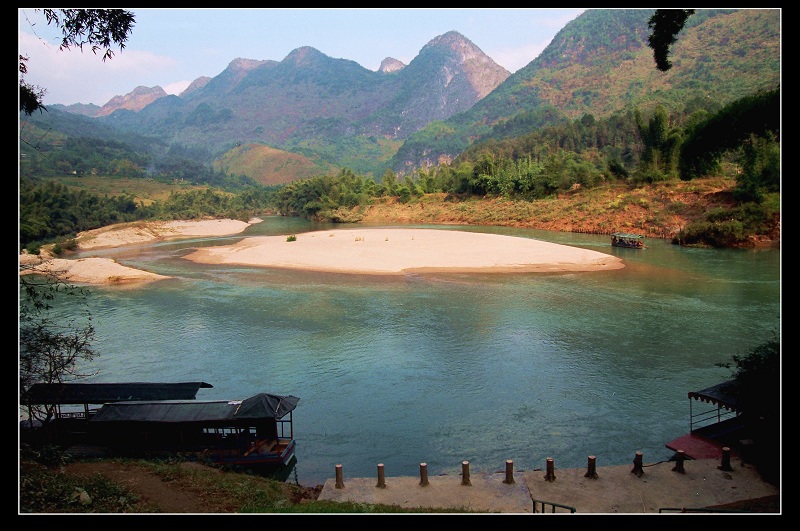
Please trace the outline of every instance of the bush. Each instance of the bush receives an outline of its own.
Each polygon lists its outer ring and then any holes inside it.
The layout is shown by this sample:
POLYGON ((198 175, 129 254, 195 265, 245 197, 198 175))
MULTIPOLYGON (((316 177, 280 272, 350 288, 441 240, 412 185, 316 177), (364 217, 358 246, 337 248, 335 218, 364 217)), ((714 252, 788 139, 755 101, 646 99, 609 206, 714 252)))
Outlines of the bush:
POLYGON ((733 247, 747 240, 743 224, 737 220, 732 219, 725 221, 705 221, 692 223, 682 230, 680 234, 672 239, 673 243, 685 245, 702 244, 718 248, 733 247))

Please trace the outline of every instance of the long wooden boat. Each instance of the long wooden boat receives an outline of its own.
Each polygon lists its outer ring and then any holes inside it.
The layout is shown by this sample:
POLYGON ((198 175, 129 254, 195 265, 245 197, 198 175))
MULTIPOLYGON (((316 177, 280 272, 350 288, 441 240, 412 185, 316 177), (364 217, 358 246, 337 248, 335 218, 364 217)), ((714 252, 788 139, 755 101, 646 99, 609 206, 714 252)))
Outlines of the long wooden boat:
POLYGON ((612 234, 611 245, 617 247, 641 249, 645 248, 644 243, 644 238, 642 235, 629 233, 616 232, 612 234))
POLYGON ((105 404, 90 421, 91 438, 117 455, 136 455, 152 457, 180 454, 231 466, 273 466, 287 465, 295 455, 296 442, 293 435, 292 414, 298 403, 298 397, 261 393, 244 400, 120 402, 105 404))
POLYGON ((180 384, 125 383, 121 384, 38 384, 22 396, 27 405, 46 404, 57 413, 35 423, 31 419, 21 423, 21 428, 32 434, 41 432, 64 446, 79 445, 101 448, 105 456, 168 457, 178 455, 223 465, 256 468, 273 468, 287 465, 295 458, 296 442, 294 437, 292 413, 300 399, 294 396, 260 393, 244 400, 196 400, 194 396, 200 387, 213 387, 203 382, 191 382, 180 384), (64 412, 62 405, 83 403, 84 411, 64 412), (89 406, 105 401, 99 409, 89 406))

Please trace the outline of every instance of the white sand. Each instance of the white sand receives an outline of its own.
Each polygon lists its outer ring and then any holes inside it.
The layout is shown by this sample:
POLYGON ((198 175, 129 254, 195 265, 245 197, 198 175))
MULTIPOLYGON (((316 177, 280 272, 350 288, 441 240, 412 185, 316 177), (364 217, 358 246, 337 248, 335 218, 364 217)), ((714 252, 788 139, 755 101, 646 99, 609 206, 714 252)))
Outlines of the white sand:
MULTIPOLYGON (((198 249, 184 258, 198 263, 227 264, 361 274, 402 274, 406 272, 545 272, 610 270, 625 267, 620 258, 600 252, 526 238, 440 229, 369 228, 332 230, 298 234, 295 241, 287 241, 289 235, 246 238, 236 244, 198 249)), ((262 220, 254 219, 248 223, 232 220, 154 222, 119 225, 82 233, 78 237, 80 251, 113 247, 181 237, 234 235, 242 232, 248 225, 262 220)), ((74 260, 21 254, 20 258, 21 274, 50 271, 69 282, 95 284, 126 284, 171 278, 123 266, 112 259, 95 257, 74 260)))
POLYGON ((171 277, 161 275, 124 266, 111 259, 96 257, 90 257, 72 260, 56 258, 47 260, 33 266, 29 269, 20 272, 20 274, 30 274, 35 273, 51 275, 66 282, 75 283, 100 284, 125 284, 146 282, 166 279, 171 277))
POLYGON ((448 271, 471 272, 526 272, 593 271, 623 268, 622 260, 617 257, 599 252, 526 238, 451 230, 389 228, 385 229, 348 229, 313 232, 296 235, 296 241, 288 241, 287 236, 270 236, 246 238, 232 245, 198 249, 184 258, 200 263, 217 264, 230 264, 366 274, 395 274, 412 271, 421 272, 448 271))
MULTIPOLYGON (((215 220, 154 222, 142 222, 119 224, 80 233, 77 237, 78 249, 82 251, 103 248, 111 248, 183 237, 233 235, 242 232, 251 224, 261 222, 257 217, 247 222, 229 219, 215 220)), ((48 274, 72 283, 95 284, 131 284, 172 278, 124 266, 109 258, 93 257, 71 260, 51 257, 46 251, 39 256, 24 253, 19 256, 20 275, 37 273, 48 274)))

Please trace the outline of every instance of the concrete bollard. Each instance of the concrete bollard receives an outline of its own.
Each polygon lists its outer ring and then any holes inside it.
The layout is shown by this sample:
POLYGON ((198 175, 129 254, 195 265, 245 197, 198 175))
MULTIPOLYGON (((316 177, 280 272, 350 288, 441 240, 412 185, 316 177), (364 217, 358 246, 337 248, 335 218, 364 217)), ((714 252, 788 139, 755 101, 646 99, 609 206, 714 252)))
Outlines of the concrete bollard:
POLYGON ((586 474, 583 476, 592 479, 598 479, 599 476, 596 472, 596 456, 589 455, 588 458, 588 465, 586 474))
POLYGON ((422 462, 424 463, 420 463, 420 486, 427 486, 429 485, 427 472, 427 463, 422 462))
POLYGON ((462 461, 462 478, 461 485, 471 486, 469 466, 469 461, 462 461))
POLYGON ((684 450, 677 450, 675 458, 676 463, 672 470, 673 471, 681 473, 685 473, 684 464, 685 459, 686 459, 684 450))
POLYGON ((344 488, 344 484, 342 474, 342 466, 341 464, 337 464, 335 468, 335 487, 336 489, 340 489, 344 488))
POLYGON ((551 482, 555 481, 556 477, 554 473, 554 459, 549 457, 546 460, 546 474, 544 478, 546 481, 551 482))
POLYGON ((727 446, 722 448, 722 454, 721 465, 717 467, 719 470, 728 471, 732 471, 733 469, 730 464, 731 454, 731 449, 727 446))
POLYGON ((641 451, 637 451, 633 462, 634 466, 630 473, 637 474, 637 477, 642 477, 640 476, 644 475, 642 460, 643 462, 643 455, 641 451))
POLYGON ((384 464, 378 464, 377 466, 378 480, 376 487, 379 488, 384 488, 386 487, 385 483, 384 468, 384 464))
POLYGON ((509 484, 514 484, 515 482, 513 475, 513 460, 506 460, 505 478, 504 483, 509 484))

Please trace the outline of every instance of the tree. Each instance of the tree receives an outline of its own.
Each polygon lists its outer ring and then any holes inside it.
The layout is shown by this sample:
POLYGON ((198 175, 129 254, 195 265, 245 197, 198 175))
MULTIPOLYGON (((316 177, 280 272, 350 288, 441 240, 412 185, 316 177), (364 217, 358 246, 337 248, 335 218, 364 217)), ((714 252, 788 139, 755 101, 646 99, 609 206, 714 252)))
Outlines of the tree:
MULTIPOLYGON (((86 291, 61 281, 52 271, 41 274, 21 274, 30 272, 30 266, 20 266, 19 341, 19 391, 22 393, 35 383, 59 383, 90 376, 79 371, 78 363, 82 361, 91 361, 95 355, 91 345, 94 335, 94 328, 88 311, 84 316, 85 321, 82 325, 73 321, 65 323, 56 321, 51 314, 51 302, 58 296, 81 298, 82 303, 86 295, 86 291)), ((51 406, 33 410, 33 416, 44 422, 52 418, 54 414, 51 406)))
MULTIPOLYGON (((114 52, 111 48, 112 44, 117 44, 122 51, 134 25, 135 17, 131 12, 120 9, 42 9, 48 24, 61 28, 63 37, 58 50, 63 50, 78 47, 82 52, 85 45, 89 45, 95 55, 103 49, 102 61, 113 58, 114 52)), ((46 90, 40 87, 32 86, 23 79, 27 71, 27 62, 29 58, 19 54, 20 111, 30 115, 37 110, 47 110, 41 102, 46 90)))
POLYGON ((648 46, 652 48, 654 52, 654 58, 658 70, 666 72, 673 66, 668 58, 670 46, 676 42, 676 36, 683 28, 689 16, 694 15, 695 9, 657 9, 653 16, 648 20, 648 27, 652 30, 648 40, 648 46))
POLYGON ((716 365, 733 370, 732 378, 736 385, 736 393, 737 407, 750 430, 755 444, 755 461, 761 475, 770 482, 778 480, 780 468, 781 380, 781 344, 779 334, 775 332, 774 337, 753 348, 745 355, 732 355, 733 363, 721 363, 716 365))

